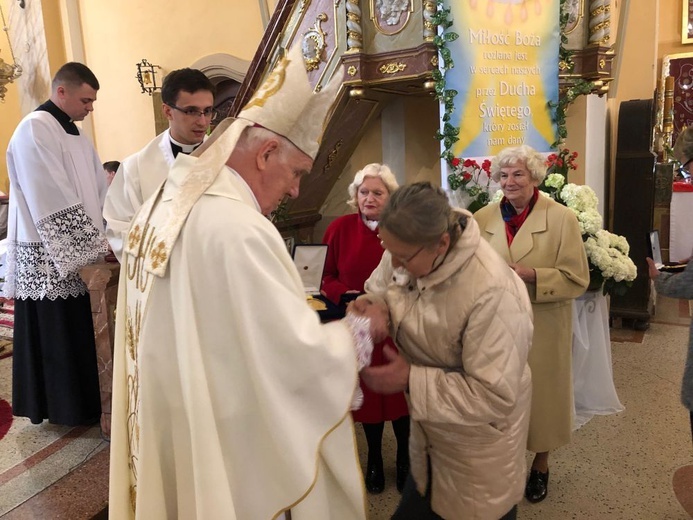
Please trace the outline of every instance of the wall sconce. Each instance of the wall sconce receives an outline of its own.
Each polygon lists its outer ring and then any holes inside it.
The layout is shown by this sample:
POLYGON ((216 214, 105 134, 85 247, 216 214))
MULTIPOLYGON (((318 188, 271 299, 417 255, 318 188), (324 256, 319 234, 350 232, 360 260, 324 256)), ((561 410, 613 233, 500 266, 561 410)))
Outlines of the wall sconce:
POLYGON ((0 101, 4 102, 4 97, 7 90, 6 85, 12 82, 20 77, 22 73, 22 68, 17 62, 13 52, 9 36, 9 29, 5 21, 4 14, 0 5, 0 17, 2 20, 2 29, 5 31, 11 56, 12 56, 13 64, 11 65, 7 63, 0 57, 0 101))
POLYGON ((142 93, 146 93, 151 96, 154 91, 162 89, 157 80, 158 80, 159 71, 162 70, 160 66, 149 63, 145 58, 140 63, 136 64, 137 70, 136 78, 140 85, 142 93))

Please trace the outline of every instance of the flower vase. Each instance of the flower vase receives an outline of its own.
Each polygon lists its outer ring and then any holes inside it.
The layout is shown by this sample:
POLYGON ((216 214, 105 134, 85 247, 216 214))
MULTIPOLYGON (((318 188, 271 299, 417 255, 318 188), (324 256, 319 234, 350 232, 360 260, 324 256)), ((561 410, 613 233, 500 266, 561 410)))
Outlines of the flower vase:
POLYGON ((467 209, 472 200, 471 196, 465 191, 457 189, 459 190, 448 190, 448 198, 452 207, 467 209))

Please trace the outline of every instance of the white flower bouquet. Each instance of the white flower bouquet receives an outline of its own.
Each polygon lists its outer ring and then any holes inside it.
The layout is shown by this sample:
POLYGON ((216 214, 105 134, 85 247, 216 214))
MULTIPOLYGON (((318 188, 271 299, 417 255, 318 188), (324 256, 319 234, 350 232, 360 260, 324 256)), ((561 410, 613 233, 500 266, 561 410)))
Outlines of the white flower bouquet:
POLYGON ((565 205, 575 213, 579 223, 590 268, 590 284, 589 289, 603 288, 603 293, 624 294, 627 289, 631 285, 637 274, 636 266, 629 256, 629 244, 623 236, 616 235, 602 228, 602 218, 597 209, 598 199, 594 191, 588 186, 565 183, 565 177, 558 173, 549 174, 540 188, 544 194, 565 205))

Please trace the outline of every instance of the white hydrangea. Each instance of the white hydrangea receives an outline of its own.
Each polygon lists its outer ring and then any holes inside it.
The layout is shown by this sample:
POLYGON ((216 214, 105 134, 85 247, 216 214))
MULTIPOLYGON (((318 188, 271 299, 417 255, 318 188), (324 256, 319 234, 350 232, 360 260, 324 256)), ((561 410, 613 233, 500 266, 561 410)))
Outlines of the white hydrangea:
POLYGON ((601 273, 604 279, 612 278, 617 282, 634 280, 637 274, 636 266, 623 250, 625 243, 625 249, 628 250, 628 245, 624 237, 616 235, 605 230, 599 230, 596 234, 587 238, 584 243, 585 250, 589 260, 601 273))
POLYGON ((559 190, 565 183, 565 178, 562 174, 556 173, 552 173, 547 176, 545 180, 545 186, 559 190))
POLYGON ((569 183, 563 187, 560 193, 560 198, 564 201, 567 206, 577 213, 592 209, 596 210, 598 205, 598 199, 594 191, 588 186, 581 186, 571 183, 569 183))
POLYGON ((602 229, 602 217, 596 209, 590 209, 576 214, 579 224, 580 224, 581 234, 593 235, 602 229))

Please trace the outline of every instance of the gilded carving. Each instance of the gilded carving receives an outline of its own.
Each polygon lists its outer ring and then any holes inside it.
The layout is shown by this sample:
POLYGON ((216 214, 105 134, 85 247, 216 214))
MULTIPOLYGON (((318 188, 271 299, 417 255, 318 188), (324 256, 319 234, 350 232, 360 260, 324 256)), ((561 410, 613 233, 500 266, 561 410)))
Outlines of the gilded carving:
POLYGON ((406 70, 407 65, 401 62, 397 63, 392 62, 387 64, 382 65, 379 69, 381 73, 386 74, 393 74, 406 70))
POLYGON ((439 63, 437 54, 436 56, 435 54, 431 59, 430 61, 431 65, 435 68, 437 68, 439 63))
POLYGON ((307 72, 318 69, 326 46, 326 35, 319 24, 328 20, 326 13, 320 13, 316 18, 314 25, 303 35, 302 46, 302 53, 307 72))
POLYGON ((606 64, 605 58, 604 60, 603 58, 599 60, 599 68, 603 70, 606 64))
POLYGON ((326 173, 330 168, 332 164, 336 158, 343 143, 343 139, 339 139, 336 143, 334 147, 330 152, 327 159, 325 166, 323 168, 323 173, 326 173))
POLYGON ((356 67, 352 65, 347 70, 347 74, 352 77, 356 75, 357 71, 357 69, 356 67))

